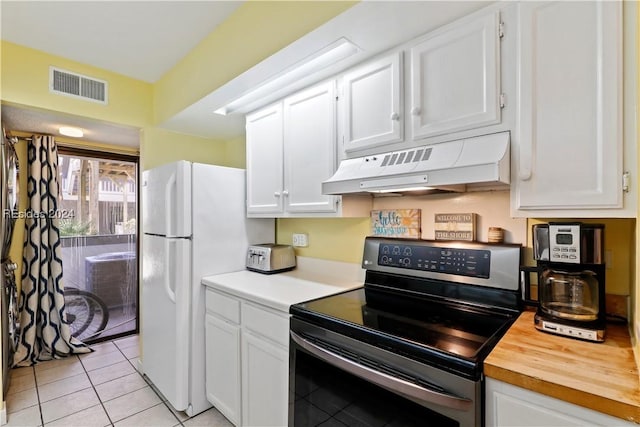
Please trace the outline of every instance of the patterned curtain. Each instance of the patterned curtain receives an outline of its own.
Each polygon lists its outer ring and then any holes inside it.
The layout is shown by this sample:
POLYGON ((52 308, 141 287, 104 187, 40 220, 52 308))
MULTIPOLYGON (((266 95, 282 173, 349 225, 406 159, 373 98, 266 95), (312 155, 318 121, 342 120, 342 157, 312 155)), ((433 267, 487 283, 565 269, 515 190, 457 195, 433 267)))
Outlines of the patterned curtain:
POLYGON ((34 135, 28 145, 27 195, 29 199, 26 213, 21 295, 20 302, 20 324, 19 341, 13 360, 13 366, 29 366, 41 361, 64 357, 76 353, 86 353, 91 351, 86 345, 72 337, 65 315, 63 272, 59 231, 59 219, 54 213, 58 211, 59 193, 59 180, 57 147, 52 136, 34 135))

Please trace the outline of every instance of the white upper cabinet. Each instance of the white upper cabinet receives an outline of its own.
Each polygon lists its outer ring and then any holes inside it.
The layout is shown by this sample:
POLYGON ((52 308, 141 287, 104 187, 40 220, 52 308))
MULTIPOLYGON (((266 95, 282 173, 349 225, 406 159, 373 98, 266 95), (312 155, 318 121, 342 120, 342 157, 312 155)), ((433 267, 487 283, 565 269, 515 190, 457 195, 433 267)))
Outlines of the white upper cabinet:
POLYGON ((335 170, 336 160, 336 108, 335 81, 331 80, 284 99, 284 188, 283 193, 286 212, 337 212, 337 196, 322 195, 321 183, 332 176, 335 170))
POLYGON ((247 196, 247 217, 368 217, 371 209, 371 198, 341 196, 322 195, 322 182, 331 177, 335 171, 337 159, 336 98, 336 81, 331 80, 299 92, 277 103, 247 115, 246 120, 247 196))
POLYGON ((402 81, 402 52, 396 52, 352 70, 342 77, 342 113, 343 119, 342 141, 346 152, 403 141, 402 81))
POLYGON ((435 31, 413 46, 410 51, 411 68, 411 123, 412 139, 416 140, 495 124, 501 121, 500 90, 500 14, 495 11, 472 20, 463 20, 448 26, 441 31, 435 31))
POLYGON ((283 141, 283 124, 282 103, 278 103, 246 116, 246 149, 247 155, 246 159, 247 183, 247 213, 275 214, 283 211, 283 141))
POLYGON ((624 207, 623 123, 622 2, 524 2, 520 3, 519 71, 519 104, 516 130, 519 149, 515 163, 515 183, 512 187, 512 201, 515 215, 528 216, 538 215, 557 216, 609 216, 624 207))

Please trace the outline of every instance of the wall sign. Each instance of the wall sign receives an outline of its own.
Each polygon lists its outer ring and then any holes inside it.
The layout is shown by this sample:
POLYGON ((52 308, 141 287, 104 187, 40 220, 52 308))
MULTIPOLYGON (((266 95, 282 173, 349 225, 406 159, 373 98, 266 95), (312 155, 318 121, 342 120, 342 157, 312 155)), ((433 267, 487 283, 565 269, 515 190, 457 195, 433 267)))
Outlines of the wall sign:
POLYGON ((475 241, 476 237, 476 213, 452 213, 450 214, 435 214, 435 222, 434 227, 436 240, 458 240, 475 241))
POLYGON ((410 238, 419 239, 421 236, 421 209, 395 209, 393 210, 377 210, 371 211, 371 234, 374 236, 397 238, 410 238))

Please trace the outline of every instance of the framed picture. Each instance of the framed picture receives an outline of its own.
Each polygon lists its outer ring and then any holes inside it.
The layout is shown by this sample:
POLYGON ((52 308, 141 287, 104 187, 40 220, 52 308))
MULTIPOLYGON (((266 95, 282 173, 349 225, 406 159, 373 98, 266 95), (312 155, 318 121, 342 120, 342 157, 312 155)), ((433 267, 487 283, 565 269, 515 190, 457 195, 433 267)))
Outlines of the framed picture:
POLYGON ((377 210, 371 211, 371 234, 375 236, 395 238, 408 238, 419 239, 421 236, 421 209, 394 209, 392 210, 377 210))
POLYGON ((476 241, 476 219, 477 215, 474 213, 448 213, 443 214, 435 214, 434 229, 435 240, 457 240, 476 241))

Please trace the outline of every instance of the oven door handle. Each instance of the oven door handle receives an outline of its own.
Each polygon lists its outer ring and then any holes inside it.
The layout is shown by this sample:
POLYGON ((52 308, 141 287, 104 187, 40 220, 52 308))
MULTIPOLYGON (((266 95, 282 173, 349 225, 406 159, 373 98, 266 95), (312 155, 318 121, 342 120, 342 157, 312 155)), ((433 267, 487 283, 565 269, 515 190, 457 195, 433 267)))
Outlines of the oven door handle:
POLYGON ((456 410, 467 411, 472 408, 472 400, 428 389, 415 384, 392 376, 357 363, 314 344, 290 330, 290 335, 293 341, 302 348, 316 357, 330 364, 346 371, 356 376, 368 381, 420 404, 427 402, 432 403, 456 410))

